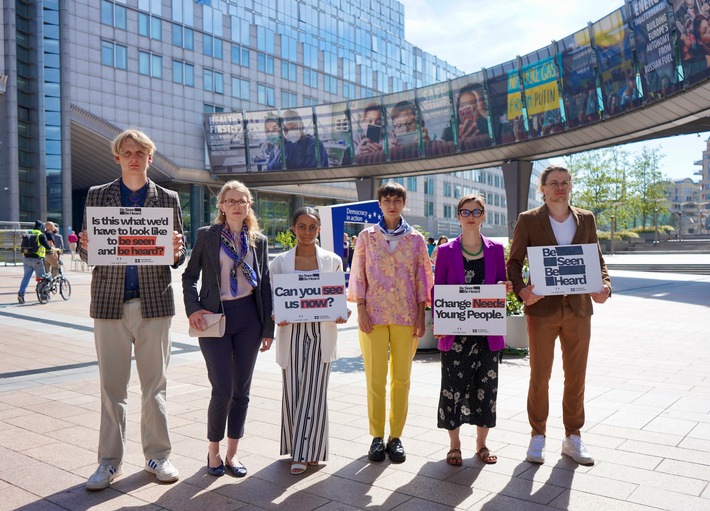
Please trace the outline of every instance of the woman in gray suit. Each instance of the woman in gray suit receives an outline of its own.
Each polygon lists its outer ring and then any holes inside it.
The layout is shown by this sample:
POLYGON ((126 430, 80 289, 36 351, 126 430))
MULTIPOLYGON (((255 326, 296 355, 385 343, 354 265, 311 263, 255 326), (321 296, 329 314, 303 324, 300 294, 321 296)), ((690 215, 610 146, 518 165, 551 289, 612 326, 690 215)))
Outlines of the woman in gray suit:
POLYGON ((199 229, 194 247, 186 269, 182 277, 185 308, 191 327, 203 330, 208 326, 203 314, 224 312, 226 322, 224 337, 199 337, 200 348, 205 359, 212 390, 208 413, 208 434, 209 446, 207 468, 209 475, 220 476, 225 473, 225 466, 236 477, 244 477, 248 471, 236 456, 239 439, 243 436, 253 372, 258 352, 270 349, 274 332, 271 291, 268 263, 268 240, 260 231, 256 217, 251 209, 252 199, 251 193, 243 183, 233 180, 225 184, 218 195, 219 211, 214 225, 199 229), (225 423, 227 431, 227 450, 224 462, 219 456, 220 443, 225 433, 225 423), (202 273, 202 284, 198 294, 197 283, 202 273))

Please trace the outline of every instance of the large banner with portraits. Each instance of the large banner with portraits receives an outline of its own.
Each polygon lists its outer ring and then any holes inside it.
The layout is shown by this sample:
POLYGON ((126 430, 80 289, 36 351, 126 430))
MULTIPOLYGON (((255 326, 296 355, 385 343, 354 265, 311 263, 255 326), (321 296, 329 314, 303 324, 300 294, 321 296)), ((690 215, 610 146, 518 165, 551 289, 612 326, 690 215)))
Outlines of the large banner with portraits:
POLYGON ((593 116, 599 109, 597 101, 595 68, 596 64, 595 55, 590 43, 589 29, 585 28, 557 42, 558 58, 561 64, 562 74, 562 81, 563 101, 565 112, 565 123, 571 128, 587 124, 599 118, 593 116))
POLYGON ((675 70, 676 62, 673 40, 674 18, 673 12, 666 0, 632 0, 628 2, 636 47, 636 54, 643 82, 643 87, 646 97, 646 101, 658 100, 674 91, 677 83, 675 70))
POLYGON ((384 105, 387 116, 387 135, 389 160, 394 161, 419 158, 423 155, 423 142, 428 141, 429 137, 426 129, 421 129, 421 123, 415 97, 415 90, 384 96, 384 105))
POLYGON ((451 87, 454 111, 456 123, 452 124, 451 133, 445 133, 442 139, 455 141, 462 152, 492 145, 490 111, 487 94, 484 86, 485 80, 485 74, 480 72, 452 80, 451 87))
POLYGON ((316 106, 315 111, 317 122, 317 130, 318 138, 322 143, 327 155, 329 167, 339 167, 352 165, 354 152, 353 147, 353 139, 347 103, 345 102, 316 106))
POLYGON ((386 151, 387 145, 385 113, 381 101, 382 97, 378 97, 349 102, 350 112, 350 119, 353 135, 353 145, 355 157, 355 164, 360 165, 364 164, 379 163, 386 161, 386 151))
MULTIPOLYGON (((521 58, 522 64, 521 72, 523 83, 530 135, 535 138, 562 130, 560 104, 558 64, 555 60, 553 47, 549 46, 521 58)), ((521 115, 516 111, 514 116, 521 115)))
POLYGON ((243 118, 242 113, 214 113, 204 115, 205 137, 210 165, 214 173, 243 173, 248 169, 243 118))
POLYGON ((452 127, 454 123, 450 90, 450 82, 446 81, 438 84, 417 89, 417 102, 422 130, 424 140, 423 149, 426 157, 438 156, 455 153, 456 147, 452 136, 452 127))

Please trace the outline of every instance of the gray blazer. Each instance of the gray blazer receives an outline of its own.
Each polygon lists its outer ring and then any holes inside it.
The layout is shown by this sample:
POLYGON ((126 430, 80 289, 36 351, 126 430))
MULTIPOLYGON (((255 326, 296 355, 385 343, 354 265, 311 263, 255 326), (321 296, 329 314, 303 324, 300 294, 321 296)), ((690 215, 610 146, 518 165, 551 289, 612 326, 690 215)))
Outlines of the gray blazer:
MULTIPOLYGON (((221 248, 221 224, 217 224, 207 227, 203 227, 198 230, 196 241, 182 278, 183 294, 186 313, 188 317, 193 313, 202 309, 217 313, 222 311, 219 286, 220 274, 220 267, 219 256, 221 248), (200 277, 202 273, 202 282, 198 293, 197 283, 200 277)), ((254 270, 257 275, 258 284, 254 291, 256 301, 262 327, 262 338, 274 338, 274 322, 272 318, 272 301, 268 252, 268 239, 259 233, 256 242, 256 246, 251 248, 254 260, 254 270)))

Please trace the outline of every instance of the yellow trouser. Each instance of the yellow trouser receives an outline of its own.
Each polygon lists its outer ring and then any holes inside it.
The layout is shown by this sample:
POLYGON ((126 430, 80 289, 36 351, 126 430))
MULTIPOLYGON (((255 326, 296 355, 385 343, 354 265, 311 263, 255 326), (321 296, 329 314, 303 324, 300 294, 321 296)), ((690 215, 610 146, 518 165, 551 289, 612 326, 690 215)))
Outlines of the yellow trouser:
POLYGON ((412 361, 416 352, 418 340, 413 337, 414 327, 398 325, 376 325, 371 333, 367 334, 359 330, 359 338, 363 357, 367 386, 367 396, 370 434, 374 437, 384 437, 386 405, 386 385, 389 361, 391 375, 390 392, 390 437, 395 438, 401 437, 408 412, 408 399, 412 361))

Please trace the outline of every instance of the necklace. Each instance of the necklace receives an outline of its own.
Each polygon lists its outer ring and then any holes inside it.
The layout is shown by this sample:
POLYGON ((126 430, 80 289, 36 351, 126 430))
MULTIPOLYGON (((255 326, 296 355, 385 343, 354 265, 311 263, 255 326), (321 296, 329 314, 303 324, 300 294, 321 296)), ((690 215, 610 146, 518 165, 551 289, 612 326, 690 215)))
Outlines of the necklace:
POLYGON ((482 253, 483 251, 483 243, 481 243, 481 247, 480 248, 476 253, 472 253, 468 251, 464 248, 463 243, 461 243, 461 248, 464 253, 471 257, 476 257, 482 253))

